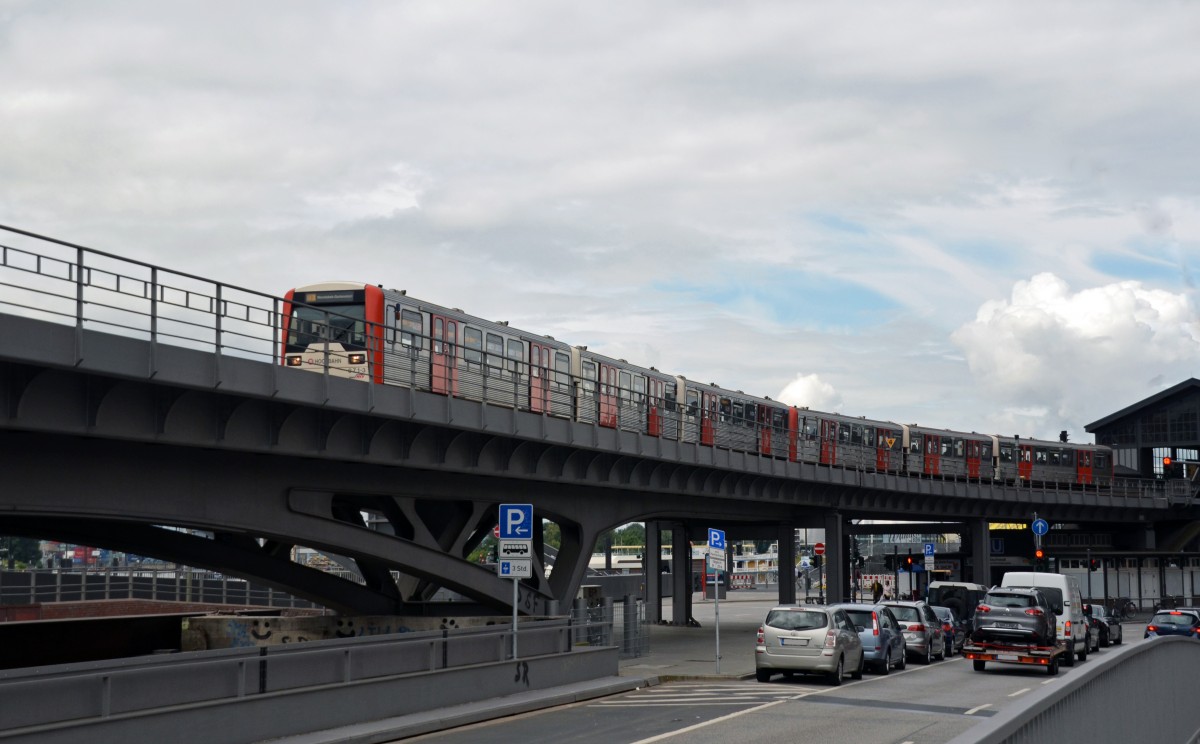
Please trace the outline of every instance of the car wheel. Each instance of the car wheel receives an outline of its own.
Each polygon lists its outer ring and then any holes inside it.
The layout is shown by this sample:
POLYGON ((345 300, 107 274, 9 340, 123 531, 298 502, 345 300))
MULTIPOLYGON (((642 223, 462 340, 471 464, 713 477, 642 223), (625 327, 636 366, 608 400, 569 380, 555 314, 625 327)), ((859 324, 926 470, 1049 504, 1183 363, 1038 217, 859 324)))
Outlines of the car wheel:
POLYGON ((865 654, 860 654, 860 659, 856 670, 850 674, 853 680, 863 680, 863 671, 865 667, 865 654))
POLYGON ((1101 647, 1106 647, 1110 646, 1111 642, 1110 634, 1107 632, 1102 632, 1101 635, 1099 645, 1101 647))
POLYGON ((1089 651, 1088 647, 1089 643, 1086 638, 1083 648, 1078 653, 1078 660, 1082 662, 1086 661, 1089 651))
POLYGON ((839 657, 836 668, 832 674, 830 681, 832 685, 839 686, 843 684, 844 668, 844 657, 839 657))
POLYGON ((761 683, 765 683, 769 681, 771 676, 771 672, 767 670, 759 669, 756 672, 756 680, 761 683))
POLYGON ((933 657, 931 647, 931 645, 927 642, 922 660, 921 660, 923 664, 928 665, 932 663, 933 657))
POLYGON ((937 657, 938 660, 945 660, 947 656, 947 649, 945 644, 944 637, 943 640, 942 648, 937 657))
POLYGON ((899 660, 896 664, 896 669, 902 671, 906 669, 907 661, 907 652, 906 648, 902 647, 899 660))
POLYGON ((1114 638, 1112 638, 1111 643, 1114 645, 1120 645, 1123 640, 1123 632, 1119 630, 1118 631, 1114 638))
POLYGON ((1073 667, 1075 663, 1075 647, 1073 642, 1067 646, 1066 652, 1063 656, 1063 664, 1068 667, 1073 667))
POLYGON ((881 665, 877 668, 877 672, 881 675, 887 675, 890 673, 891 667, 893 663, 891 659, 886 656, 885 657, 881 665))

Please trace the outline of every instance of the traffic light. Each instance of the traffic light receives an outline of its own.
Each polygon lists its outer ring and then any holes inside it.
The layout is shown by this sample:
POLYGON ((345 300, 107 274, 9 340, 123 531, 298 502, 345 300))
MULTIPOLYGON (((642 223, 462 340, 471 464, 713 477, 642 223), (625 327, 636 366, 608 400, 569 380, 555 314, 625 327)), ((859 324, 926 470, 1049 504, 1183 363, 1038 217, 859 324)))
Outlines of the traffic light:
POLYGON ((811 565, 815 568, 819 568, 822 564, 822 555, 813 555, 810 559, 811 565))
POLYGON ((914 558, 910 552, 906 557, 904 563, 904 569, 908 571, 912 571, 914 564, 914 558))
POLYGON ((1099 570, 1100 566, 1100 560, 1096 558, 1091 558, 1089 564, 1089 571, 1093 572, 1099 570))
POLYGON ((1044 550, 1040 548, 1036 548, 1034 555, 1034 563, 1035 571, 1045 571, 1047 559, 1044 550))

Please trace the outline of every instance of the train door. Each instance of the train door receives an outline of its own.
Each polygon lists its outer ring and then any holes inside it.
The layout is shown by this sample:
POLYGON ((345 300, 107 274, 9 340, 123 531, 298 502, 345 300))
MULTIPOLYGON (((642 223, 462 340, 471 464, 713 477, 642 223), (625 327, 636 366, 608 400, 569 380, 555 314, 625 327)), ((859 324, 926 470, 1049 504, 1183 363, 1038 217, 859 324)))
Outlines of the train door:
POLYGON ((837 460, 837 448, 838 422, 831 420, 822 419, 820 422, 820 464, 835 464, 837 460))
POLYGON ((701 420, 701 438, 700 443, 704 445, 713 446, 714 444, 715 423, 717 419, 719 402, 716 394, 709 392, 702 392, 701 420))
POLYGON ((1077 482, 1081 484, 1090 484, 1094 482, 1093 463, 1092 452, 1087 450, 1080 450, 1076 452, 1076 472, 1077 482))
POLYGON ((967 447, 966 462, 967 468, 967 477, 977 479, 981 478, 982 464, 982 454, 983 442, 972 440, 967 440, 967 447))
POLYGON ((923 472, 928 475, 936 475, 940 473, 941 441, 942 437, 939 435, 926 435, 925 440, 925 452, 923 472))
POLYGON ((454 320, 431 313, 432 336, 431 361, 431 387, 433 392, 454 396, 458 395, 457 338, 458 323, 454 320))
POLYGON ((601 362, 599 365, 600 369, 599 402, 599 425, 610 428, 617 428, 619 391, 618 382, 618 369, 614 366, 601 362))
POLYGON ((550 409, 550 390, 549 377, 546 373, 550 365, 552 352, 550 348, 532 341, 529 344, 529 387, 530 411, 540 413, 548 413, 550 409))
POLYGON ((1028 481, 1032 480, 1034 453, 1034 447, 1031 445, 1019 445, 1018 450, 1018 474, 1020 479, 1028 481))
POLYGON ((890 454, 897 443, 898 439, 894 431, 887 429, 876 429, 876 469, 880 471, 890 471, 896 469, 892 467, 890 454))
POLYGON ((650 378, 647 381, 647 433, 651 436, 659 437, 662 433, 662 416, 661 409, 664 392, 664 381, 650 378))
POLYGON ((759 452, 764 455, 772 455, 772 448, 773 434, 772 430, 774 418, 773 413, 775 412, 770 407, 763 405, 757 405, 757 420, 759 452))

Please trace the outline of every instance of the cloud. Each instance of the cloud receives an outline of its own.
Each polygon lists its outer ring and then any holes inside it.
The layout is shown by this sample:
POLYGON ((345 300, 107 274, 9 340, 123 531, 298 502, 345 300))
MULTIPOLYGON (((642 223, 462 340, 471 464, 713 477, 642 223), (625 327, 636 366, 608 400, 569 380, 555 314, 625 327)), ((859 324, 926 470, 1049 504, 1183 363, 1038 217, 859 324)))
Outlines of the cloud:
POLYGON ((820 376, 816 374, 798 374, 794 380, 787 384, 777 398, 787 404, 827 412, 835 412, 840 410, 844 404, 842 398, 837 392, 832 385, 821 380, 820 376))

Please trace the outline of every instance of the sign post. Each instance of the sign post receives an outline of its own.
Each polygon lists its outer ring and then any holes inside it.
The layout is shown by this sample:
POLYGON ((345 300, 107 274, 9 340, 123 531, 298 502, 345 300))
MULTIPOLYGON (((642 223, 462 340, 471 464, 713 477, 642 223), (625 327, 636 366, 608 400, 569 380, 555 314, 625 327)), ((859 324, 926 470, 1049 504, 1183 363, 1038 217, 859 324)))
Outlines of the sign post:
POLYGON ((716 673, 720 675, 720 659, 719 600, 721 585, 719 572, 725 571, 725 531, 710 528, 708 532, 709 536, 709 564, 714 573, 714 584, 713 588, 714 600, 714 622, 716 642, 716 673))
MULTIPOLYGON (((825 562, 822 558, 819 574, 818 599, 819 604, 825 604, 825 562)), ((817 556, 823 556, 825 552, 825 543, 819 542, 813 546, 813 554, 817 556)))
POLYGON ((512 623, 512 659, 518 659, 518 625, 519 581, 524 578, 532 578, 533 508, 531 504, 500 504, 499 509, 499 523, 494 534, 500 539, 497 553, 498 561, 498 575, 502 578, 511 578, 513 582, 512 623))

